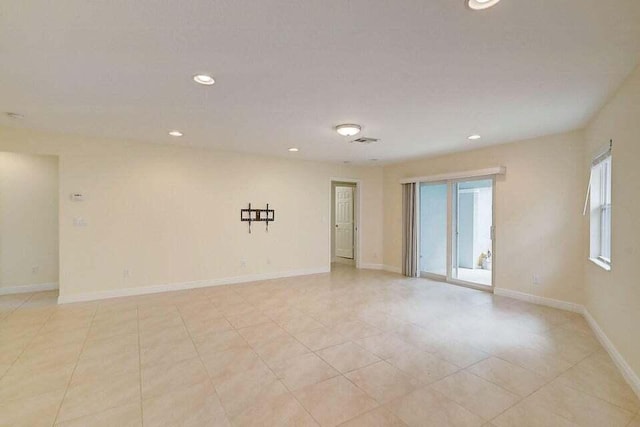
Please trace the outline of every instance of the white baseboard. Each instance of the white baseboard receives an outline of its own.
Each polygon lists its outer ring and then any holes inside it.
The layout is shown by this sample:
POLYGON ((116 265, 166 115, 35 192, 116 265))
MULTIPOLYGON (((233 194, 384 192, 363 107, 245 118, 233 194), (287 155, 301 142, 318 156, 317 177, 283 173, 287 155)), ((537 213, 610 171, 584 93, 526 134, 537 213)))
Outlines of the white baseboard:
POLYGON ((620 371, 627 382, 640 399, 640 377, 636 374, 604 332, 586 308, 584 306, 583 314, 588 323, 601 344, 608 353, 620 371))
POLYGON ((54 290, 58 289, 58 282, 52 282, 50 283, 44 283, 27 285, 7 287, 0 287, 0 295, 18 294, 23 293, 28 293, 46 291, 54 290))
POLYGON ((583 306, 579 304, 535 295, 517 291, 501 288, 495 288, 494 293, 495 295, 507 297, 524 301, 530 302, 535 304, 547 306, 577 313, 583 313, 583 306))
POLYGON ((58 298, 58 304, 63 304, 98 300, 121 297, 140 295, 183 290, 224 285, 237 284, 265 280, 325 273, 331 272, 329 267, 321 267, 320 268, 259 274, 207 280, 175 283, 113 290, 98 291, 94 292, 71 295, 60 295, 58 298))
POLYGON ((506 289, 496 288, 494 294, 537 304, 565 310, 582 314, 590 326, 600 343, 608 353, 626 381, 640 399, 640 377, 636 374, 599 325, 589 312, 583 305, 555 299, 543 297, 516 291, 506 289))

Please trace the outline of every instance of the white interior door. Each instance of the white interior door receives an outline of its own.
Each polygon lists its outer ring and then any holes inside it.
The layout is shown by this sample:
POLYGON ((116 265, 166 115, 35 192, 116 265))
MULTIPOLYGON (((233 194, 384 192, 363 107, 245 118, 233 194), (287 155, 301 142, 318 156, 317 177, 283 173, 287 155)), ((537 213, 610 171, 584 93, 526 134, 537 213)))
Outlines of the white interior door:
POLYGON ((335 186, 335 255, 339 257, 354 259, 354 187, 347 187, 335 186))

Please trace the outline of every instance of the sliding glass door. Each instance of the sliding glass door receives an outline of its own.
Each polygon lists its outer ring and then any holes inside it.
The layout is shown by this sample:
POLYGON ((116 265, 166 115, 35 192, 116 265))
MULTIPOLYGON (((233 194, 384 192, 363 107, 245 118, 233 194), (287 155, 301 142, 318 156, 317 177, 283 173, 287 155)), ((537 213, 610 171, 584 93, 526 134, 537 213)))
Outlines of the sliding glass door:
POLYGON ((488 286, 492 286, 493 238, 493 179, 483 179, 482 180, 460 181, 452 183, 453 196, 452 201, 452 252, 451 279, 463 282, 488 286))
POLYGON ((493 283, 493 260, 494 256, 493 237, 493 192, 494 182, 493 177, 432 183, 424 182, 420 184, 419 201, 419 236, 420 270, 422 276, 446 280, 454 283, 479 287, 491 287, 493 283))
POLYGON ((445 183, 422 183, 420 186, 420 202, 419 206, 420 218, 420 241, 419 245, 420 261, 420 270, 423 274, 439 276, 439 278, 446 278, 447 274, 447 262, 448 192, 448 185, 445 183))

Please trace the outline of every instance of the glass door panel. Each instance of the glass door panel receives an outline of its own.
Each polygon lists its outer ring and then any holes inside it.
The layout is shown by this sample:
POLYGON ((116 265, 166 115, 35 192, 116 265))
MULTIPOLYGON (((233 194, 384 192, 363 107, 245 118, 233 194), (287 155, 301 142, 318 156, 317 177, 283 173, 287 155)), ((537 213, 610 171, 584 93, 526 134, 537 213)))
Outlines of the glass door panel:
POLYGON ((442 184, 420 183, 420 204, 419 208, 420 218, 420 240, 419 244, 420 262, 420 271, 427 274, 441 276, 443 278, 447 276, 447 246, 448 186, 446 183, 442 184))
POLYGON ((493 179, 488 179, 461 181, 453 183, 452 208, 452 255, 451 278, 464 282, 489 286, 492 286, 493 234, 493 179))

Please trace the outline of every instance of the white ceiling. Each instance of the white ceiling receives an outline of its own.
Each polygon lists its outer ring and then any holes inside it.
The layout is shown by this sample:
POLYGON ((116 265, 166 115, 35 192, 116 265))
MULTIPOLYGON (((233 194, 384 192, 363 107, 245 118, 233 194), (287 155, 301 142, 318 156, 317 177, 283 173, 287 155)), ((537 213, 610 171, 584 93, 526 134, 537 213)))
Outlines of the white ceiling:
POLYGON ((463 0, 173 0, 4 0, 0 6, 0 111, 14 111, 27 116, 21 121, 0 117, 0 124, 96 136, 122 138, 158 143, 176 143, 291 157, 338 161, 365 162, 372 158, 388 161, 500 143, 582 127, 636 65, 640 55, 640 0, 503 0, 489 11, 475 12, 465 9, 463 0), (351 145, 332 128, 346 121, 363 125, 362 135, 382 139, 374 146, 351 145), (211 72, 218 82, 212 87, 197 86, 190 78, 196 72, 211 72), (173 128, 182 130, 186 136, 177 140, 166 135, 173 128), (465 137, 476 132, 484 137, 473 143, 465 137), (286 152, 291 145, 301 148, 299 153, 286 152))

